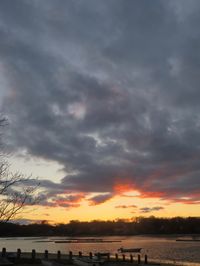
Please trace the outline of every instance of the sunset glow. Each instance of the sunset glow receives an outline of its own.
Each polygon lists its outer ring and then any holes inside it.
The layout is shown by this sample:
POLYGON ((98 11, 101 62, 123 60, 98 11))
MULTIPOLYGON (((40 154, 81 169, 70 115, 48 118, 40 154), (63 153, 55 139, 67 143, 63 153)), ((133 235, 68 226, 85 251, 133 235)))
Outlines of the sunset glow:
POLYGON ((9 163, 9 173, 20 173, 29 179, 26 184, 31 187, 36 180, 38 187, 35 193, 39 199, 34 206, 29 201, 24 211, 17 216, 16 220, 26 219, 39 222, 45 220, 51 223, 64 223, 73 220, 88 221, 97 219, 102 220, 129 219, 140 216, 172 217, 177 216, 200 216, 200 121, 199 28, 200 1, 171 0, 139 1, 119 0, 103 1, 78 1, 43 0, 19 1, 0 1, 0 115, 6 118, 7 124, 1 127, 2 154, 9 163))

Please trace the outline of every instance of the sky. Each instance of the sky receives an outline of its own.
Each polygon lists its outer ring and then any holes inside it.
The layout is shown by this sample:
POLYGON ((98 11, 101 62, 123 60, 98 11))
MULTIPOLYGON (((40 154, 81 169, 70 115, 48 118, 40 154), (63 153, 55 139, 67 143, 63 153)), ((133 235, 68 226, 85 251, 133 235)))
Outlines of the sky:
POLYGON ((0 4, 0 113, 8 118, 9 124, 4 131, 4 146, 10 155, 11 170, 38 177, 40 200, 37 206, 28 206, 20 218, 33 220, 44 219, 57 223, 73 220, 114 219, 120 218, 129 219, 136 216, 148 216, 152 215, 160 217, 187 216, 198 216, 200 209, 200 91, 199 87, 200 81, 200 4, 199 0, 125 0, 72 0, 66 1, 56 0, 2 0, 0 4))

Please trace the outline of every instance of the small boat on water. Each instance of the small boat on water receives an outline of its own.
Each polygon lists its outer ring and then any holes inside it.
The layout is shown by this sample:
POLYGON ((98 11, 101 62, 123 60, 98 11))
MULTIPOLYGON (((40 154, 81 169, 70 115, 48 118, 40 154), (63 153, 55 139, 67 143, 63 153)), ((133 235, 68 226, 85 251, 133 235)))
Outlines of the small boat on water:
POLYGON ((75 257, 77 258, 73 258, 73 262, 75 265, 82 266, 101 266, 104 262, 104 260, 93 259, 87 258, 83 258, 75 257))
POLYGON ((127 253, 125 252, 130 253, 140 253, 142 248, 124 248, 122 247, 117 250, 122 253, 127 253))

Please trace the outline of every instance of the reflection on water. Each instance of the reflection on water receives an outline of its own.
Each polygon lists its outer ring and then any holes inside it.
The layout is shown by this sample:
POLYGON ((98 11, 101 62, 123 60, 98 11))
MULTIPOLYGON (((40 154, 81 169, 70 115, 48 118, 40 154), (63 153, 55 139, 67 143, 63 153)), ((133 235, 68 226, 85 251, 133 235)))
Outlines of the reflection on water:
MULTIPOLYGON (((135 236, 129 237, 102 237, 100 238, 106 241, 112 241, 121 240, 121 242, 97 242, 93 241, 84 243, 85 242, 77 243, 73 242, 71 243, 57 243, 53 242, 59 237, 34 238, 0 238, 0 248, 6 247, 8 251, 14 251, 18 248, 25 252, 29 252, 33 249, 36 249, 37 252, 44 252, 45 248, 49 250, 49 252, 55 253, 59 250, 63 253, 68 253, 70 250, 77 254, 80 250, 85 254, 89 254, 89 252, 109 252, 115 254, 120 247, 129 248, 142 248, 142 254, 147 254, 150 259, 178 261, 191 262, 200 263, 200 242, 176 242, 176 237, 157 237, 135 236)), ((60 238, 58 239, 62 240, 66 240, 66 237, 60 238)))

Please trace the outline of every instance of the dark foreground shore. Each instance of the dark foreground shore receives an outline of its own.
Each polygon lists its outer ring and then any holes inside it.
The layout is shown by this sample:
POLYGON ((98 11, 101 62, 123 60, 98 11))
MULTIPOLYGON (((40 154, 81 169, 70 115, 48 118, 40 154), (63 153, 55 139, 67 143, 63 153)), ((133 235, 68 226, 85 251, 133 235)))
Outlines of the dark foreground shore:
MULTIPOLYGON (((69 266, 76 265, 73 260, 73 258, 80 258, 80 254, 71 256, 73 254, 60 254, 42 253, 38 253, 33 252, 29 253, 20 253, 20 257, 16 257, 17 253, 7 253, 6 257, 5 254, 1 254, 0 261, 0 266, 10 266, 14 265, 21 266, 43 266, 41 265, 50 266, 69 266)), ((144 257, 136 256, 131 259, 122 255, 121 257, 120 257, 110 256, 104 259, 103 260, 102 266, 137 266, 135 265, 142 266, 168 266, 177 265, 175 266, 188 265, 180 262, 169 263, 171 262, 158 262, 148 259, 144 257)), ((90 266, 96 266, 95 262, 90 266)), ((197 264, 190 264, 193 265, 199 265, 197 264)), ((83 256, 84 258, 87 256, 83 256)), ((89 256, 86 257, 89 258, 89 256)))

